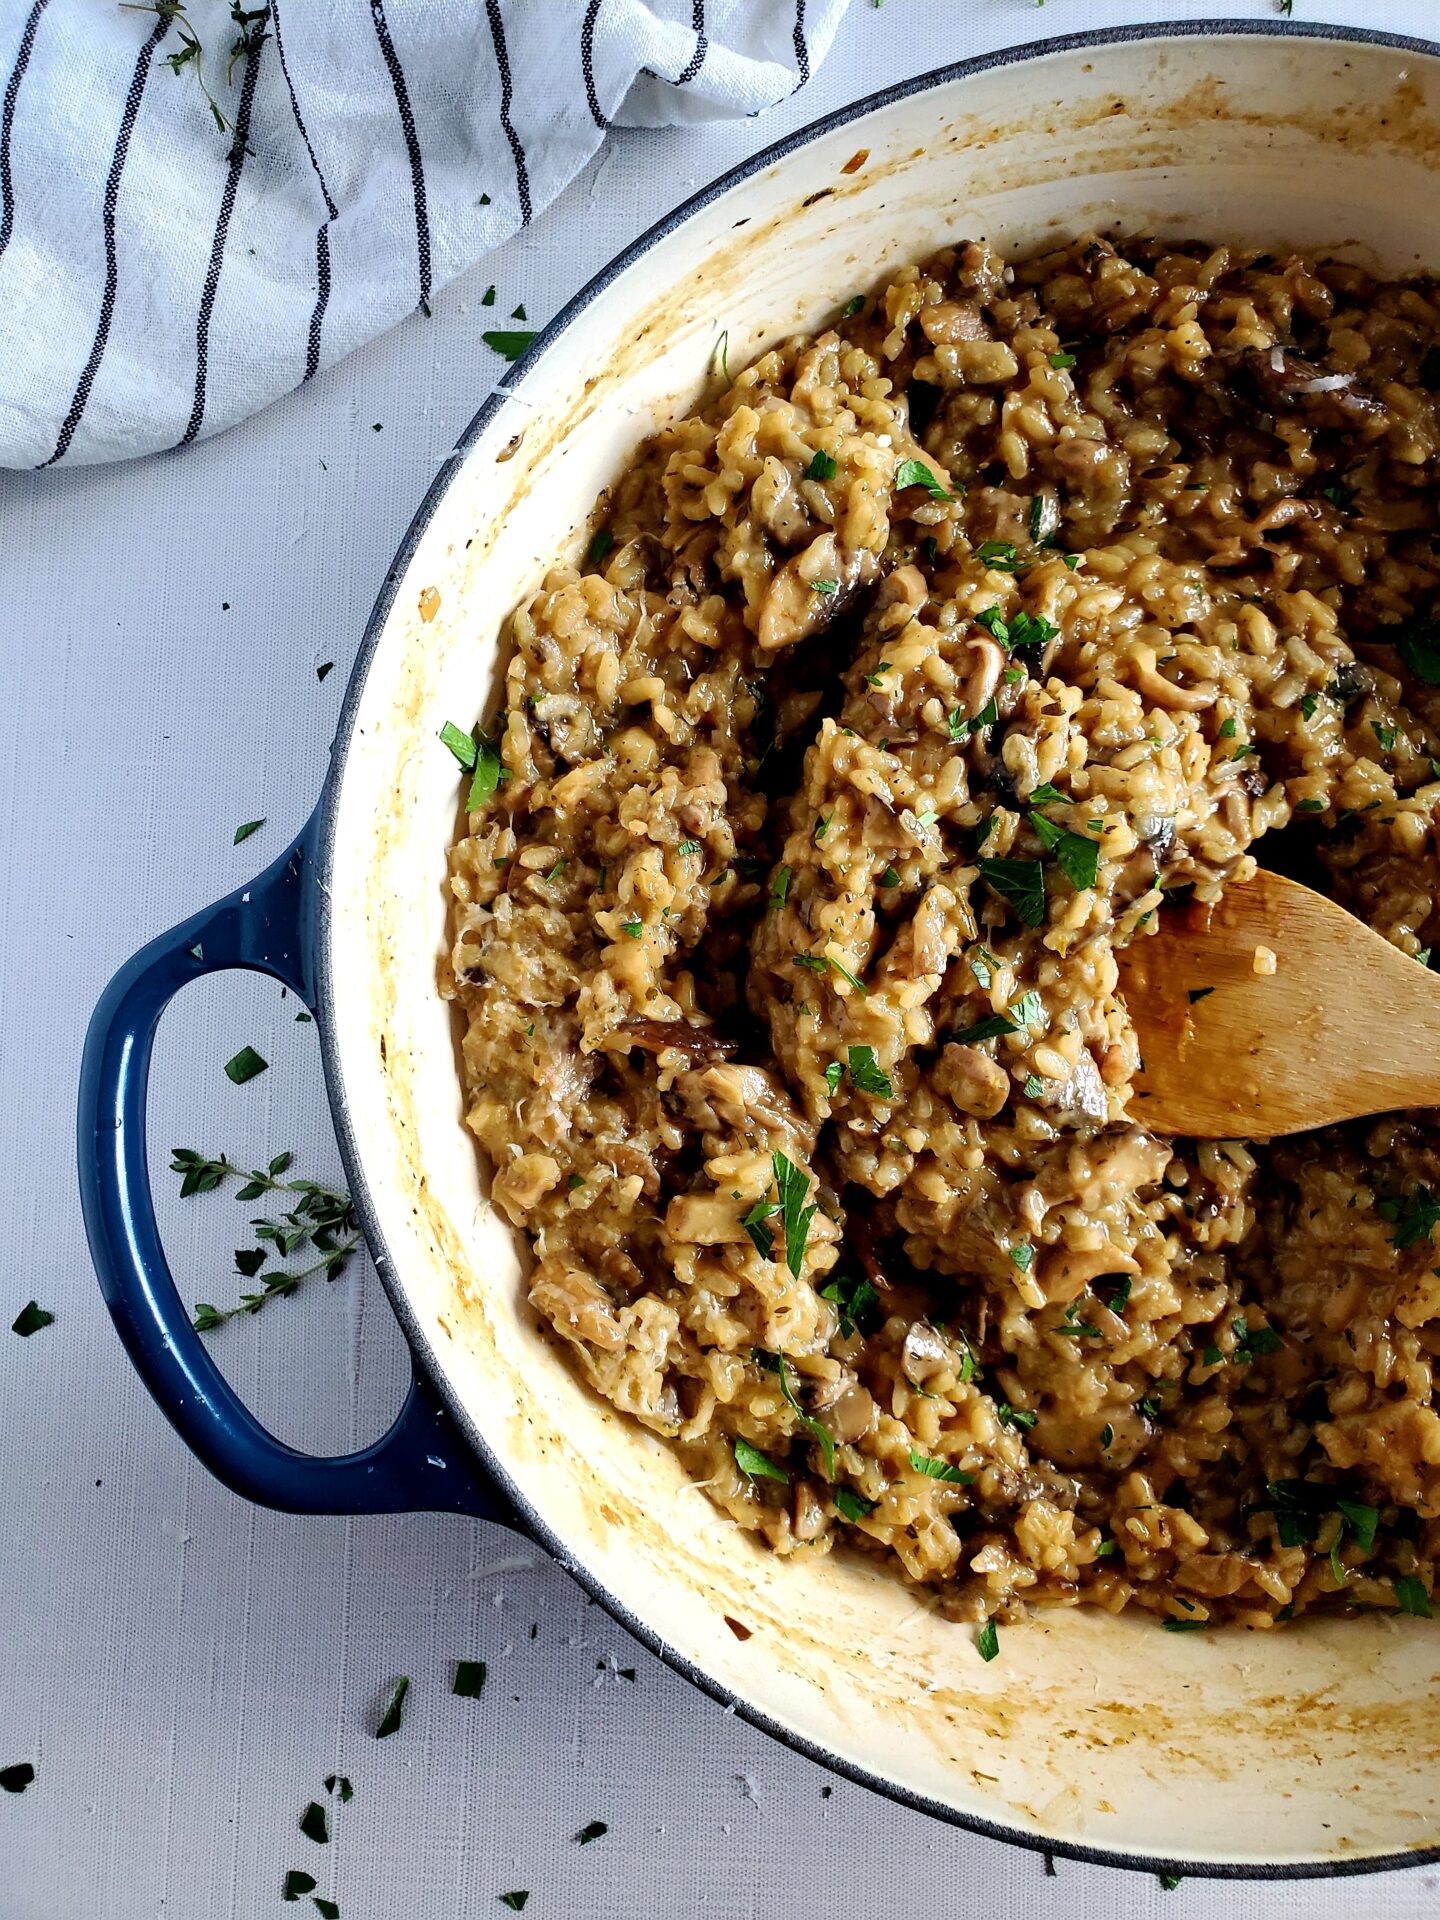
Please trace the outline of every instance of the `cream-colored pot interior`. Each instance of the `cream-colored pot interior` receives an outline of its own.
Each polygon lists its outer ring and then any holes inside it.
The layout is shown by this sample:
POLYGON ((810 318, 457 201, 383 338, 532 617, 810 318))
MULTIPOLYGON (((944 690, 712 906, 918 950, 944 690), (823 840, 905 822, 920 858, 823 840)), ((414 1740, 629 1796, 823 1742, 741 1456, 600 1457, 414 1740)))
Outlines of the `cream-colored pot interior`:
POLYGON ((1034 1839, 1133 1857, 1271 1866, 1355 1861, 1440 1844, 1440 1624, 1362 1618, 1269 1633, 1164 1634, 1151 1622, 1066 1610, 1002 1632, 1000 1658, 982 1664, 970 1629, 947 1624, 917 1595, 856 1557, 771 1558, 687 1485, 666 1448, 583 1390, 531 1320, 512 1234, 489 1208, 461 1111, 451 1014, 435 988, 446 917, 446 850, 456 825, 456 768, 435 735, 447 718, 469 725, 491 700, 502 620, 557 555, 576 553, 593 499, 651 427, 695 400, 722 330, 732 369, 791 329, 811 329, 889 268, 966 237, 1024 248, 1091 227, 1341 250, 1394 271, 1440 265, 1440 56, 1384 45, 1253 33, 1081 44, 936 80, 801 143, 673 225, 581 306, 489 419, 433 509, 353 692, 334 794, 325 954, 332 1089, 392 1283, 446 1386, 561 1550, 669 1647, 771 1722, 890 1788, 1034 1839))

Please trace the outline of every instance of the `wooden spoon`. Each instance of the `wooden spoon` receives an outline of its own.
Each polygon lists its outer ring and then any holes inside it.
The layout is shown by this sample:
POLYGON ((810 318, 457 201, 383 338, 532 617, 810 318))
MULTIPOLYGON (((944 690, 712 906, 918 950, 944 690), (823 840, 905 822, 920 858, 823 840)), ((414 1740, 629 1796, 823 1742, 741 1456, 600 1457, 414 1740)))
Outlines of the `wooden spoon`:
POLYGON ((1229 887, 1218 905, 1163 910, 1158 931, 1117 952, 1121 988, 1140 1040, 1143 1063, 1131 1105, 1133 1119, 1159 1133, 1226 1138, 1269 1138, 1384 1111, 1440 1105, 1440 977, 1404 954, 1346 910, 1298 882, 1261 870, 1248 883, 1229 887), (1275 956, 1275 972, 1257 971, 1257 947, 1275 956))

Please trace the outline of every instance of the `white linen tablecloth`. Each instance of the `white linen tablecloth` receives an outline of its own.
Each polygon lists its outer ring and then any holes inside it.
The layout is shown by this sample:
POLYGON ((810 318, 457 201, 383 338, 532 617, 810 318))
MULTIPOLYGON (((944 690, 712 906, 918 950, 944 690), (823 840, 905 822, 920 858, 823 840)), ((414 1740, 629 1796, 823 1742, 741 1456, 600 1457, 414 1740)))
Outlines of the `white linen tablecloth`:
MULTIPOLYGON (((249 1508, 196 1468, 129 1368, 93 1282, 74 1195, 73 1096, 83 1025, 106 977, 146 938, 259 869, 300 826, 318 792, 345 677, 376 589, 415 504, 497 372, 478 334, 517 305, 541 322, 624 242, 752 146, 905 74, 1035 34, 1206 12, 1184 0, 888 0, 882 10, 856 0, 812 83, 761 121, 617 134, 544 215, 432 304, 258 416, 177 456, 0 479, 0 795, 7 824, 0 896, 0 1766, 33 1761, 36 1783, 0 1800, 0 1920, 274 1920, 317 1910, 280 1901, 285 1870, 307 1869, 348 1920, 464 1920, 505 1913, 500 1894, 528 1890, 527 1920, 1011 1920, 1290 1920, 1431 1920, 1440 1906, 1435 1870, 1291 1886, 1190 1882, 1168 1893, 1151 1877, 1059 1863, 944 1827, 851 1787, 744 1726, 638 1649, 557 1569, 501 1531, 450 1517, 301 1521, 249 1508), (368 1729, 391 1681, 412 1676, 403 1733, 378 1743, 368 1729), (489 1662, 483 1699, 454 1699, 449 1666, 460 1657, 489 1662), (310 1799, 329 1805, 333 1839, 320 1848, 297 1828, 310 1799), (28 1340, 7 1331, 32 1296, 58 1319, 28 1340), (322 1785, 331 1772, 351 1776, 355 1798, 336 1807, 322 1785), (237 848, 233 828, 263 814, 268 824, 237 848), (610 1831, 582 1848, 572 1836, 596 1819, 610 1831)), ((233 1299, 235 1227, 251 1210, 219 1196, 177 1204, 165 1149, 181 1143, 249 1162, 293 1148, 299 1170, 338 1175, 313 1035, 270 983, 232 974, 196 986, 165 1019, 153 1082, 151 1134, 169 1244, 186 1298, 233 1299), (236 1089, 220 1068, 246 1042, 272 1062, 268 1074, 236 1089)), ((289 1441, 328 1451, 378 1434, 397 1402, 405 1360, 380 1287, 358 1268, 217 1335, 215 1349, 249 1402, 289 1441)), ((1434 0, 1295 0, 1296 13, 1420 34, 1437 20, 1434 0)), ((1243 0, 1233 11, 1264 18, 1270 0, 1243 0)))

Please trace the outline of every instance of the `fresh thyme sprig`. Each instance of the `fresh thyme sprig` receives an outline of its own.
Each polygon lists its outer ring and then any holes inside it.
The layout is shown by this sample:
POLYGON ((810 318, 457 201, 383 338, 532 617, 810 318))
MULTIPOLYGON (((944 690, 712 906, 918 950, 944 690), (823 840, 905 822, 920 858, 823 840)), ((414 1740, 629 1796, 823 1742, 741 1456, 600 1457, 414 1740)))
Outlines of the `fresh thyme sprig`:
POLYGON ((338 1277, 362 1241, 350 1195, 304 1179, 284 1180, 293 1156, 286 1152, 273 1157, 266 1170, 243 1170, 224 1157, 209 1159, 189 1147, 172 1149, 171 1171, 181 1175, 181 1198, 214 1191, 229 1179, 241 1181, 235 1197, 242 1202, 273 1193, 299 1196, 277 1221, 261 1217, 250 1222, 257 1246, 235 1251, 235 1269, 247 1279, 259 1279, 259 1291, 242 1295, 238 1304, 221 1310, 206 1302, 195 1303, 193 1322, 198 1331, 209 1332, 242 1313, 255 1314, 268 1300, 291 1295, 303 1282, 323 1272, 328 1282, 338 1277), (261 1272, 271 1257, 284 1262, 307 1243, 322 1257, 298 1273, 281 1267, 261 1272))
MULTIPOLYGON (((180 44, 176 51, 164 56, 164 61, 178 77, 187 66, 191 67, 220 133, 234 132, 234 124, 219 105, 205 78, 203 45, 188 17, 184 0, 118 0, 121 10, 148 12, 174 25, 180 44)), ((226 76, 227 85, 233 85, 236 63, 255 56, 267 37, 270 9, 268 5, 247 9, 240 0, 231 0, 230 17, 238 31, 230 48, 226 76)))

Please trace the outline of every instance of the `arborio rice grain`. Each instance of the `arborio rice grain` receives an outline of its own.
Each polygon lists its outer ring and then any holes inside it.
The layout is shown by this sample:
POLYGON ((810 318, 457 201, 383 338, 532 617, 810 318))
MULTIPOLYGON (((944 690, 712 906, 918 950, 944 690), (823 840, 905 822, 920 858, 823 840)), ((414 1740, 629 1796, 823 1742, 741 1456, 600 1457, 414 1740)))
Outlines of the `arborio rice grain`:
POLYGON ((1264 860, 1322 885, 1417 959, 1440 933, 1437 905, 1440 300, 1433 282, 1382 283, 1335 261, 1090 239, 1012 266, 982 245, 958 246, 845 307, 829 331, 774 348, 646 447, 598 508, 585 564, 557 566, 515 616, 496 750, 452 859, 454 949, 445 977, 462 1013, 467 1118, 494 1169, 494 1200, 533 1246, 529 1297, 597 1392, 671 1441, 714 1501, 778 1552, 861 1549, 936 1593, 954 1618, 1013 1617, 1029 1603, 1148 1607, 1174 1623, 1272 1624, 1319 1605, 1428 1611, 1440 1534, 1440 1434, 1432 1383, 1440 1332, 1440 1154, 1426 1116, 1401 1114, 1266 1145, 1153 1138, 1129 1112, 1138 1045, 1117 987, 1116 946, 1149 935, 1167 895, 1213 900, 1264 860))

